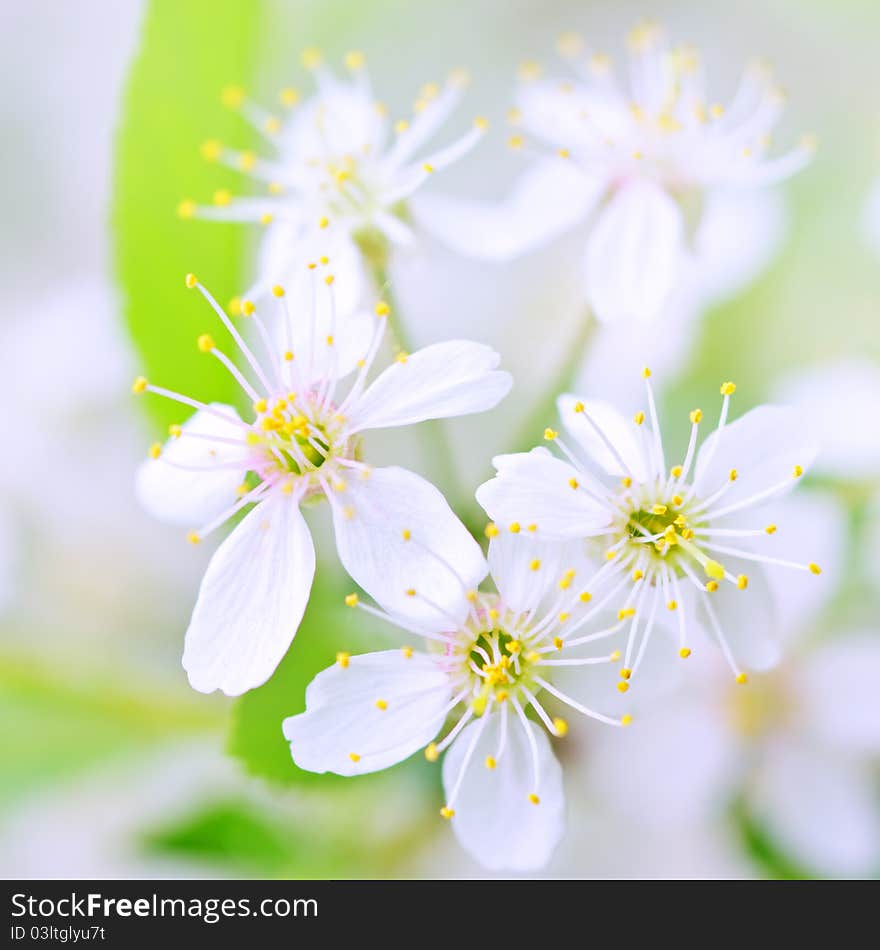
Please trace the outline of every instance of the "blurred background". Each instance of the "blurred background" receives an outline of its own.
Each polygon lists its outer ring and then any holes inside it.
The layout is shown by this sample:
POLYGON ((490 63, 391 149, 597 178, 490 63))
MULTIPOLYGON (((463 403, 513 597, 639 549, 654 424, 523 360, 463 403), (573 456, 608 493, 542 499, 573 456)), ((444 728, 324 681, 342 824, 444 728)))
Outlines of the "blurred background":
MULTIPOLYGON (((719 98, 730 97, 742 65, 757 54, 773 63, 789 95, 778 147, 808 130, 819 136, 818 158, 775 197, 773 234, 749 275, 702 302, 666 366, 661 413, 680 420, 693 405, 710 402, 722 378, 738 381, 738 411, 770 398, 804 405, 826 449, 792 516, 827 553, 824 594, 796 604, 779 621, 790 651, 779 670, 755 680, 746 700, 707 667, 618 740, 580 722, 564 746, 570 832, 545 874, 580 877, 733 877, 876 876, 880 873, 880 562, 873 547, 880 522, 880 201, 871 197, 880 173, 879 8, 869 0, 768 0, 671 2, 339 0, 32 2, 0 11, 4 148, 0 362, 8 395, 0 411, 4 445, 0 513, 0 872, 6 877, 465 877, 482 875, 438 818, 440 773, 419 757, 381 775, 349 780, 297 772, 281 736, 280 719, 301 709, 304 685, 339 650, 379 644, 384 631, 355 628, 340 602, 349 585, 336 562, 324 511, 311 513, 323 569, 294 652, 269 684, 236 701, 193 693, 179 664, 184 632, 211 544, 195 549, 137 508, 133 473, 161 428, 129 394, 131 377, 145 368, 206 397, 213 379, 191 345, 204 317, 182 286, 191 269, 224 299, 245 286, 257 238, 248 227, 179 221, 176 202, 241 182, 235 173, 202 163, 198 144, 210 136, 247 145, 249 131, 219 105, 220 88, 237 81, 270 103, 282 85, 308 89, 298 52, 314 44, 337 62, 349 48, 365 51, 376 90, 394 111, 406 109, 419 85, 464 65, 475 75, 459 128, 481 113, 494 122, 489 140, 435 183, 441 192, 500 199, 524 165, 504 147, 517 63, 532 58, 553 63, 556 35, 576 29, 613 53, 639 16, 660 18, 674 38, 699 44, 719 98)), ((438 481, 456 506, 472 513, 472 490, 490 473, 492 453, 535 444, 550 418, 534 420, 534 399, 551 385, 583 307, 578 265, 584 236, 576 231, 511 265, 465 261, 427 238, 392 271, 409 332, 421 344, 462 334, 494 344, 517 382, 512 396, 491 415, 450 422, 457 469, 453 484, 431 470, 410 434, 378 438, 372 455, 407 465, 438 481)), ((624 386, 632 345, 611 338, 593 342, 602 360, 580 367, 582 387, 624 386)), ((733 234, 733 246, 748 256, 753 237, 733 234)))

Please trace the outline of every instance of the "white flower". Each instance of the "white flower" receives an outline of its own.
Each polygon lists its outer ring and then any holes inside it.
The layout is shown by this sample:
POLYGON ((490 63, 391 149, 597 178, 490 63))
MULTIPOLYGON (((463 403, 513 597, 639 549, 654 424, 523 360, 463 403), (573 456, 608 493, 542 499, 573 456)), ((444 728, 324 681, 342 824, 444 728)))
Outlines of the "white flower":
MULTIPOLYGON (((399 578, 408 584, 413 609, 391 612, 388 620, 426 640, 428 648, 419 652, 410 647, 356 656, 339 653, 336 665, 318 674, 306 691, 306 712, 286 719, 283 728, 297 766, 311 771, 355 775, 387 768, 422 748, 431 762, 448 748, 442 767, 446 802, 441 810, 464 848, 487 868, 527 871, 547 863, 564 830, 562 774, 544 730, 525 714, 529 706, 553 737, 567 733, 567 721, 547 712, 543 703, 562 702, 584 715, 612 725, 627 725, 631 717, 611 718, 589 709, 553 684, 554 674, 617 661, 619 652, 593 657, 583 656, 581 646, 615 635, 621 623, 595 630, 605 602, 591 603, 590 574, 564 545, 536 542, 524 526, 522 538, 501 535, 491 524, 488 563, 498 594, 470 590, 458 564, 436 554, 459 587, 458 598, 441 602, 434 584, 415 560, 399 578), (443 739, 436 739, 452 710, 455 721, 443 739)), ((352 595, 347 603, 377 613, 352 595)))
POLYGON ((739 683, 747 680, 740 663, 759 670, 774 664, 778 655, 766 576, 761 567, 784 566, 819 575, 819 565, 775 557, 772 547, 778 525, 759 507, 790 490, 813 459, 814 451, 795 412, 762 405, 729 425, 727 420, 734 383, 721 385, 723 399, 718 426, 696 452, 702 410, 690 412, 691 434, 683 461, 668 468, 648 371, 644 372, 647 408, 628 421, 607 404, 562 396, 557 403, 564 425, 577 444, 577 454, 550 428, 544 436, 558 446, 567 459, 559 459, 544 448, 494 459, 498 475, 478 489, 476 497, 496 522, 534 524, 539 539, 584 539, 596 558, 604 556, 609 583, 626 589, 620 614, 632 617, 619 688, 624 693, 638 668, 655 626, 674 627, 681 657, 689 657, 694 631, 704 629, 716 640, 739 683))
MULTIPOLYGON (((736 200, 738 191, 761 188, 792 175, 807 163, 814 147, 809 140, 781 157, 768 158, 769 137, 782 112, 784 97, 766 65, 749 66, 728 109, 708 100, 698 53, 690 48, 670 48, 661 29, 645 22, 629 35, 628 85, 617 82, 606 54, 587 55, 579 38, 567 35, 559 45, 576 72, 575 80, 543 79, 537 63, 525 65, 514 119, 525 132, 556 149, 555 158, 544 155, 503 206, 492 211, 460 202, 454 210, 446 203, 434 208, 430 198, 420 201, 418 212, 428 227, 451 244, 481 256, 504 257, 536 247, 559 232, 591 218, 583 265, 588 299, 600 321, 656 318, 674 289, 681 284, 691 258, 702 256, 698 234, 703 213, 711 213, 716 200, 736 200), (471 210, 473 221, 462 217, 471 210)), ((735 262, 750 243, 741 237, 726 255, 735 262)), ((517 150, 526 147, 526 137, 518 131, 509 142, 517 150)))
POLYGON ((449 597, 451 581, 426 545, 456 563, 464 578, 476 578, 484 563, 478 546, 459 523, 438 490, 422 478, 401 468, 371 468, 359 458, 362 432, 487 410, 497 404, 512 386, 509 374, 497 370, 499 355, 484 345, 462 341, 440 343, 399 358, 367 386, 367 376, 382 341, 388 305, 378 304, 376 322, 357 320, 337 321, 333 305, 334 275, 315 279, 315 297, 327 296, 329 306, 290 316, 281 286, 274 291, 287 345, 279 350, 252 304, 247 309, 265 346, 267 359, 259 359, 228 316, 192 274, 186 285, 199 288, 235 341, 247 365, 248 378, 206 333, 198 339, 199 349, 220 361, 237 380, 254 407, 251 421, 244 421, 232 407, 201 402, 137 378, 133 391, 156 393, 198 410, 185 424, 172 426, 166 447, 155 444, 137 479, 141 502, 157 516, 176 523, 204 522, 188 536, 196 543, 242 510, 254 506, 214 554, 205 576, 187 634, 183 662, 195 689, 237 695, 262 683, 271 675, 289 647, 307 604, 315 566, 313 543, 299 506, 325 496, 330 503, 340 559, 352 577, 378 600, 392 608, 405 597, 397 576, 417 566, 439 598, 449 597), (356 368, 358 372, 345 394, 338 391, 340 380, 356 368))
POLYGON ((292 110, 290 118, 283 121, 248 98, 238 86, 224 90, 223 103, 236 110, 262 134, 276 152, 275 158, 261 158, 251 152, 237 152, 212 139, 202 145, 205 159, 227 165, 267 184, 267 196, 236 198, 225 188, 215 193, 213 205, 201 206, 187 198, 177 207, 181 217, 260 222, 269 228, 259 280, 244 296, 253 300, 266 293, 275 280, 289 281, 289 272, 302 255, 296 250, 307 242, 311 247, 319 235, 334 259, 353 253, 355 245, 373 264, 385 258, 384 246, 410 244, 414 238, 406 210, 406 200, 435 173, 461 158, 481 139, 488 124, 477 118, 471 130, 449 145, 424 155, 424 147, 458 106, 467 78, 459 70, 444 84, 426 83, 418 93, 412 118, 391 123, 385 106, 374 97, 362 54, 354 52, 344 58, 351 80, 340 80, 323 64, 319 51, 306 50, 302 63, 316 75, 318 94, 300 105, 298 92, 287 88, 280 93, 281 106, 292 110))
POLYGON ((862 875, 874 873, 880 861, 880 819, 876 806, 875 770, 880 758, 880 706, 873 685, 880 674, 880 640, 873 629, 840 629, 817 641, 807 624, 798 630, 798 642, 785 667, 755 679, 747 690, 733 689, 709 653, 699 665, 700 674, 687 691, 666 698, 663 708, 650 715, 640 715, 634 729, 618 743, 594 742, 589 749, 591 793, 612 805, 624 820, 707 836, 716 828, 735 791, 741 792, 751 820, 757 821, 768 838, 807 871, 823 875, 862 875))

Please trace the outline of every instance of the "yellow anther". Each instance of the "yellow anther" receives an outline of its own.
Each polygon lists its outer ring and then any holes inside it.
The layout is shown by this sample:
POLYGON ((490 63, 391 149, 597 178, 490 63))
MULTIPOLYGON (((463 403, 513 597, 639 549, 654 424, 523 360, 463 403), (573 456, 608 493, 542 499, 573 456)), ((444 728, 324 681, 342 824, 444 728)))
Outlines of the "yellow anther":
POLYGON ((579 600, 583 603, 587 603, 592 600, 592 594, 587 591, 583 591, 579 596, 579 600))
POLYGON ((513 534, 518 534, 521 530, 521 526, 519 522, 512 522, 509 526, 509 532, 513 534))
POLYGON ((707 576, 716 580, 720 580, 724 578, 725 572, 725 568, 718 562, 710 559, 705 562, 704 569, 707 576))
POLYGON ((564 642, 562 638, 558 636, 556 636, 553 641, 554 645, 556 649, 560 650, 564 647, 564 642))
POLYGON ((621 668, 619 672, 620 679, 628 680, 631 678, 632 672, 631 668, 621 668))
POLYGON ((219 189, 214 192, 213 199, 214 204, 221 207, 229 205, 232 199, 231 192, 227 189, 219 189))
POLYGON ((610 562, 616 558, 618 553, 616 550, 611 549, 605 552, 605 559, 610 562))
POLYGON ((139 395, 144 393, 148 386, 148 380, 143 376, 138 376, 132 384, 131 390, 133 394, 139 395))
POLYGON ((721 395, 728 396, 733 395, 736 390, 736 384, 730 381, 727 381, 721 384, 720 391, 721 395))
POLYGON ((529 800, 532 804, 537 805, 540 803, 540 799, 538 795, 534 793, 530 793, 528 797, 529 800))
POLYGON ((301 62, 304 68, 309 70, 313 70, 319 67, 324 59, 321 51, 314 47, 304 49, 301 55, 301 62))
POLYGON ((575 490, 579 489, 579 481, 573 477, 569 479, 568 483, 571 488, 575 490))
POLYGON ((629 684, 626 680, 622 680, 617 683, 617 688, 619 692, 624 693, 629 690, 629 684))
POLYGON ((670 545, 674 545, 678 543, 678 537, 674 525, 669 525, 664 529, 663 540, 670 545))
POLYGON ((635 569, 632 573, 632 578, 633 582, 641 580, 644 576, 643 571, 639 569, 635 569))
POLYGON ((485 758, 485 767, 491 770, 495 769, 497 764, 495 758, 490 755, 485 758))
POLYGON ((812 574, 817 575, 821 574, 821 567, 817 564, 811 562, 808 566, 809 570, 812 574))
POLYGON ((407 362, 409 354, 404 351, 402 351, 395 356, 395 361, 400 364, 404 364, 407 362))
POLYGON ((701 409, 695 409, 690 412, 689 417, 692 424, 697 424, 701 422, 703 414, 701 409))
POLYGON ((486 695, 480 695, 471 700, 471 708, 476 716, 482 716, 485 711, 488 701, 486 695))
POLYGON ((621 621, 633 616, 636 614, 636 608, 632 607, 628 607, 619 609, 618 614, 618 620, 621 621))
POLYGON ((250 300, 242 300, 242 312, 244 316, 251 316, 255 312, 256 308, 254 303, 250 300))
POLYGON ((198 533, 194 531, 190 531, 186 536, 186 540, 191 544, 196 545, 200 543, 201 539, 198 533))
POLYGON ((610 660, 613 662, 616 662, 620 660, 622 655, 620 650, 614 650, 610 656, 610 660))
POLYGON ((360 761, 361 756, 357 753, 351 752, 349 754, 349 758, 354 764, 360 761))
POLYGON ((279 133, 281 129, 281 122, 276 116, 270 116, 265 119, 264 126, 265 131, 271 135, 275 135, 279 133))
POLYGON ((377 316, 383 317, 387 316, 390 312, 390 308, 388 304, 384 301, 380 301, 375 304, 374 311, 377 316))
POLYGON ((533 559, 530 563, 529 568, 533 571, 537 571, 540 569, 541 563, 539 559, 533 559))
POLYGON ((246 434, 245 439, 246 444, 250 446, 254 446, 262 444, 262 439, 258 433, 251 431, 246 434))
POLYGON ((159 458, 161 454, 162 450, 162 445, 159 443, 153 443, 150 447, 148 453, 150 458, 155 460, 159 458))
POLYGON ((512 654, 516 654, 520 652, 522 648, 521 643, 517 640, 510 640, 506 646, 508 653, 512 654))
POLYGON ((350 653, 341 651, 336 653, 336 661, 341 668, 348 668, 350 661, 350 653))
POLYGON ((424 754, 426 759, 430 762, 436 762, 439 756, 439 752, 436 743, 432 742, 425 748, 424 754))
POLYGON ((290 496, 293 492, 294 486, 294 481, 292 478, 288 478, 281 486, 281 490, 282 494, 290 496))
POLYGON ((719 587, 718 582, 714 580, 709 580, 705 586, 706 591, 713 593, 717 591, 719 587))
POLYGON ((335 279, 334 275, 330 274, 332 275, 327 275, 324 280, 325 280, 325 284, 329 286, 333 284, 335 279))
POLYGON ((631 477, 627 476, 621 479, 622 486, 626 488, 631 487, 632 483, 631 477))
POLYGON ((416 590, 413 588, 409 588, 405 590, 405 592, 406 596, 411 597, 415 597, 416 595, 416 590))
POLYGON ((742 574, 737 577, 737 587, 741 590, 745 590, 748 586, 749 580, 747 575, 742 574))
POLYGON ((624 714, 621 718, 620 722, 622 726, 626 727, 632 723, 633 719, 632 714, 624 714))
POLYGON ((249 171, 253 169, 256 163, 257 159, 256 155, 252 152, 246 151, 240 154, 238 158, 238 163, 240 168, 245 171, 249 171))
POLYGON ((687 647, 682 647, 679 651, 680 658, 684 659, 688 658, 691 654, 691 649, 687 647))
POLYGON ((484 529, 484 533, 487 538, 493 538, 498 536, 499 532, 497 525, 493 522, 489 522, 484 529))
POLYGON ((180 201, 177 207, 177 214, 181 219, 186 220, 193 218, 195 216, 197 209, 196 203, 190 199, 185 199, 180 201))
POLYGON ((412 536, 410 529, 403 529, 401 533, 402 538, 405 542, 410 540, 412 536))
POLYGON ((470 590, 465 594, 467 602, 474 603, 478 598, 478 593, 474 590, 470 590))
POLYGON ((399 134, 401 134, 408 130, 409 126, 409 121, 401 119, 396 122, 394 127, 396 132, 399 134))
MULTIPOLYGON (((673 495, 672 502, 675 507, 680 507, 683 503, 683 496, 679 495, 673 495)), ((676 523, 678 520, 676 518, 676 523)))
POLYGON ((240 86, 232 85, 223 89, 221 93, 221 103, 226 107, 232 109, 236 109, 240 107, 245 97, 244 91, 240 86))
POLYGON ((440 809, 440 814, 445 820, 449 820, 453 818, 455 814, 454 810, 448 807, 449 806, 445 806, 440 809))
POLYGON ((777 530, 777 526, 774 524, 770 524, 764 529, 767 534, 771 535, 775 534, 777 530))
POLYGON ((530 663, 536 663, 540 662, 541 658, 541 654, 536 651, 531 651, 525 656, 525 660, 530 663))
POLYGON ((375 704, 376 708, 380 710, 380 711, 384 711, 388 709, 388 704, 386 700, 380 698, 376 700, 375 704))
POLYGON ((330 222, 328 217, 322 215, 318 222, 319 228, 324 229, 328 227, 330 222))
POLYGON ((260 215, 259 222, 262 226, 267 226, 272 223, 273 219, 273 215, 267 212, 260 215))
POLYGON ((273 195, 278 195, 283 194, 284 190, 283 184, 279 182, 270 182, 267 186, 268 192, 273 195))
POLYGON ((219 160, 223 150, 222 144, 216 140, 213 139, 203 142, 200 148, 200 153, 205 160, 211 162, 215 162, 219 160))
POLYGON ((564 623, 570 618, 570 614, 567 612, 560 612, 557 616, 557 621, 560 623, 564 623))
POLYGON ((402 649, 402 653, 405 659, 411 659, 414 653, 413 648, 405 645, 402 649))
POLYGON ((736 481, 738 477, 738 470, 734 468, 729 471, 728 477, 730 482, 736 481))
POLYGON ((425 173, 429 174, 433 174, 434 170, 434 166, 429 163, 424 163, 422 167, 425 173))
POLYGON ((169 436, 176 439, 180 437, 182 433, 182 429, 181 425, 177 424, 171 424, 168 428, 168 432, 169 436))
POLYGON ((279 102, 285 107, 290 108, 296 105, 299 101, 300 97, 298 91, 295 89, 290 87, 286 87, 279 92, 279 102))
POLYGON ((253 403, 253 408, 256 413, 263 413, 267 411, 268 404, 266 398, 262 398, 257 400, 253 403))
POLYGON ((666 505, 660 504, 655 504, 652 508, 652 513, 656 515, 664 515, 668 510, 666 505))
POLYGON ((504 690, 496 692, 495 697, 496 701, 501 702, 505 702, 508 698, 508 692, 504 690))
POLYGON ((364 68, 365 64, 365 57, 362 51, 351 51, 345 54, 344 61, 346 68, 352 71, 358 71, 364 68))
POLYGON ((736 683, 742 685, 746 684, 748 681, 747 673, 741 672, 736 675, 736 683))
POLYGON ((673 611, 677 609, 677 601, 671 598, 666 604, 667 610, 673 611))
POLYGON ((522 135, 516 134, 508 138, 508 147, 514 150, 518 150, 522 148, 524 143, 524 139, 522 135))
POLYGON ((230 299, 227 306, 227 310, 231 316, 236 317, 241 316, 242 310, 242 303, 241 298, 236 296, 230 299))
POLYGON ((793 478, 799 478, 804 474, 804 469, 799 465, 795 465, 793 469, 793 478))
POLYGON ((534 534, 537 530, 537 524, 533 523, 532 523, 527 526, 527 531, 534 534))
POLYGON ((556 46, 558 51, 563 57, 571 59, 577 57, 584 50, 584 42, 582 37, 578 34, 574 32, 567 32, 560 35, 557 40, 556 46))
POLYGON ((272 294, 277 298, 281 298, 285 296, 285 292, 284 288, 280 285, 275 284, 272 288, 272 294))
POLYGON ((554 441, 558 436, 558 431, 552 429, 548 427, 544 431, 544 439, 548 441, 554 441))
POLYGON ((237 487, 236 492, 239 497, 243 496, 250 491, 250 487, 246 480, 237 487))
POLYGON ((633 420, 636 425, 643 425, 645 418, 645 412, 639 411, 634 415, 633 420))
POLYGON ((681 465, 677 465, 672 467, 670 471, 672 477, 677 479, 681 476, 683 469, 681 465))
POLYGON ((694 535, 694 530, 687 528, 681 531, 681 537, 685 540, 689 541, 693 539, 694 535))
POLYGON ((721 104, 717 104, 717 103, 710 106, 709 110, 709 115, 714 119, 718 119, 722 117, 724 113, 724 108, 721 104))
POLYGON ((533 81, 540 77, 542 69, 539 63, 529 60, 521 63, 518 70, 518 75, 521 80, 526 81, 533 81))
POLYGON ((646 367, 644 367, 642 371, 642 375, 644 379, 650 378, 652 374, 650 368, 646 367))
POLYGON ((204 353, 209 353, 216 347, 213 338, 208 334, 203 334, 198 337, 197 344, 199 350, 204 353))
POLYGON ((485 117, 479 116, 473 120, 474 127, 481 131, 485 131, 488 130, 489 124, 488 120, 485 117))
POLYGON ((185 278, 185 285, 188 289, 192 289, 196 287, 198 283, 198 280, 195 274, 191 273, 188 273, 185 278))

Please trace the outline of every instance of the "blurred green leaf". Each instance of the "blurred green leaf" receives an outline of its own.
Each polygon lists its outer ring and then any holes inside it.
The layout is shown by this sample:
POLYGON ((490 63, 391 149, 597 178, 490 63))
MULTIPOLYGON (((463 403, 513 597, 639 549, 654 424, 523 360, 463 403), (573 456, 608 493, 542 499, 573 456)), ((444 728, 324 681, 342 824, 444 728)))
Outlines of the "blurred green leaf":
MULTIPOLYGON (((263 0, 187 0, 151 0, 144 19, 141 47, 129 77, 117 143, 113 220, 116 237, 116 266, 122 293, 125 318, 140 355, 143 374, 159 384, 202 398, 235 403, 238 388, 218 362, 199 353, 194 342, 208 328, 220 343, 226 335, 200 294, 185 289, 184 274, 194 271, 222 304, 248 285, 248 246, 252 229, 235 224, 180 220, 175 210, 183 197, 208 202, 215 188, 229 185, 229 173, 206 164, 199 152, 200 143, 209 138, 233 141, 243 149, 252 146, 254 134, 239 116, 220 106, 220 91, 230 83, 248 87, 256 71, 265 16, 263 0)), ((153 418, 166 425, 188 414, 166 400, 151 398, 146 401, 153 418)))

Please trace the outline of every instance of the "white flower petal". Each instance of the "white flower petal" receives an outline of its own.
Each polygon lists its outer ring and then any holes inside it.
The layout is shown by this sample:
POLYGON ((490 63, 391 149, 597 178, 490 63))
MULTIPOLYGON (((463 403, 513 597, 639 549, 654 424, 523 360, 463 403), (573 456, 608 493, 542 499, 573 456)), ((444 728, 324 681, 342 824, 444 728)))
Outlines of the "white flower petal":
POLYGON ((477 586, 486 574, 487 566, 479 546, 454 514, 439 490, 418 475, 401 468, 373 468, 366 480, 353 471, 344 491, 334 493, 333 517, 339 556, 350 576, 387 610, 414 623, 435 629, 448 628, 452 620, 463 620, 471 606, 464 595, 477 586))
POLYGON ((488 560, 491 576, 505 605, 515 611, 536 610, 548 594, 559 595, 558 584, 564 572, 581 563, 578 544, 567 544, 556 541, 541 541, 527 535, 516 535, 504 531, 490 541, 488 553, 488 560))
POLYGON ((773 839, 809 870, 831 876, 860 876, 875 872, 880 858, 880 816, 877 811, 870 771, 865 767, 809 745, 779 742, 767 751, 754 802, 757 815, 766 822, 773 839))
POLYGON ((676 282, 682 262, 683 240, 683 225, 681 212, 673 200, 656 184, 640 179, 625 185, 614 195, 594 226, 588 242, 586 257, 587 295, 598 319, 604 322, 629 319, 650 320, 661 310, 676 282))
POLYGON ((721 430, 714 430, 703 443, 698 453, 694 483, 698 496, 705 497, 714 492, 728 481, 731 470, 736 470, 737 478, 716 507, 726 507, 786 481, 793 487, 798 483, 792 472, 797 464, 806 470, 814 461, 816 450, 809 427, 800 413, 790 408, 762 405, 750 411, 721 430))
POLYGON ((215 552, 204 577, 186 637, 183 664, 193 688, 204 693, 219 689, 228 695, 238 695, 263 683, 271 676, 292 642, 307 604, 314 574, 315 558, 311 536, 294 497, 277 494, 258 504, 215 552))
POLYGON ((694 242, 693 277, 706 303, 727 299, 756 279, 778 251, 785 229, 785 210, 780 194, 772 189, 720 188, 708 192, 694 242))
POLYGON ((291 747, 292 758, 301 769, 321 773, 330 771, 343 775, 353 775, 380 770, 400 762, 431 741, 443 725, 445 710, 452 698, 449 677, 430 656, 414 652, 408 656, 400 649, 349 657, 347 667, 337 664, 319 673, 306 690, 306 712, 283 720, 283 732, 291 747))
POLYGON ((779 634, 779 625, 773 598, 765 571, 758 565, 726 555, 716 555, 728 572, 734 576, 747 575, 748 589, 741 590, 733 584, 723 580, 715 593, 694 591, 697 597, 697 618, 708 638, 717 642, 717 635, 708 613, 709 606, 713 610, 738 667, 745 670, 766 671, 776 665, 782 656, 779 634))
POLYGON ((792 374, 784 378, 776 388, 777 397, 799 409, 809 421, 821 449, 814 467, 815 472, 848 481, 880 477, 880 439, 867 436, 875 429, 880 411, 880 367, 866 360, 851 359, 830 364, 822 364, 792 374))
POLYGON ((608 474, 617 477, 628 475, 639 481, 646 481, 650 467, 638 442, 636 426, 610 405, 598 400, 582 400, 572 395, 563 395, 558 398, 557 407, 562 423, 591 460, 608 474), (585 410, 577 413, 574 406, 580 402, 585 410), (618 454, 616 456, 609 447, 608 442, 618 454), (597 428, 604 434, 605 439, 597 432, 597 428))
POLYGON ((458 841, 480 864, 491 870, 532 871, 548 863, 564 832, 565 810, 561 768, 552 751, 546 733, 533 722, 528 725, 537 745, 539 782, 535 789, 531 751, 523 726, 509 709, 505 748, 494 769, 486 768, 486 756, 497 756, 501 735, 501 713, 492 713, 487 723, 475 722, 466 727, 445 756, 443 764, 443 784, 449 799, 476 731, 485 726, 472 755, 453 806, 455 814, 451 822, 458 841), (535 792, 540 804, 533 804, 528 797, 535 792))
POLYGON ((211 520, 236 501, 236 490, 246 472, 246 449, 243 440, 236 446, 201 436, 241 439, 243 430, 234 423, 240 421, 237 412, 231 407, 214 403, 210 408, 228 415, 232 422, 228 423, 211 412, 199 410, 182 425, 183 433, 179 438, 169 438, 159 459, 142 462, 136 477, 136 494, 140 503, 151 515, 166 522, 194 527, 211 520), (174 467, 174 463, 189 466, 219 466, 217 471, 192 471, 174 467), (227 469, 219 467, 238 460, 242 461, 241 469, 227 469))
POLYGON ((802 716, 809 731, 830 748, 863 755, 880 755, 880 698, 877 687, 880 682, 880 636, 876 629, 844 633, 811 651, 793 674, 802 716))
POLYGON ((604 188, 604 181, 588 178, 569 161, 555 160, 536 163, 515 182, 508 198, 496 203, 420 193, 409 204, 415 220, 429 233, 454 250, 469 257, 491 260, 506 260, 539 248, 585 219, 598 201, 604 188))
POLYGON ((428 346, 389 366, 368 388, 352 408, 349 415, 351 428, 359 430, 403 426, 434 418, 444 418, 485 411, 495 406, 510 390, 513 381, 508 373, 496 370, 501 358, 493 349, 482 344, 466 341, 449 341, 428 346))
POLYGON ((553 456, 542 448, 530 452, 496 457, 492 460, 498 472, 495 477, 479 486, 476 493, 476 499, 503 531, 513 523, 518 523, 524 531, 536 524, 535 536, 545 539, 576 538, 598 533, 609 524, 608 510, 586 492, 579 482, 582 476, 572 465, 553 456), (572 488, 572 480, 578 484, 578 488, 572 488))

